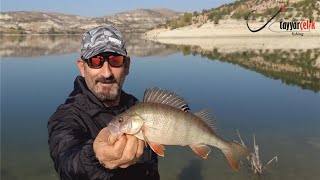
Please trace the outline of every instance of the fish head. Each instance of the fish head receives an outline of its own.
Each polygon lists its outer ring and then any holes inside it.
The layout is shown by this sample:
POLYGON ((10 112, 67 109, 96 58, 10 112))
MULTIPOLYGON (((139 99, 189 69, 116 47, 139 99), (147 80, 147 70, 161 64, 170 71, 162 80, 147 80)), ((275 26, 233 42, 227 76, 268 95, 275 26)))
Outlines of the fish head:
POLYGON ((139 132, 143 126, 144 125, 144 121, 143 120, 139 115, 135 114, 120 114, 116 116, 115 116, 108 125, 108 128, 112 134, 119 138, 124 134, 129 134, 133 135, 139 132))

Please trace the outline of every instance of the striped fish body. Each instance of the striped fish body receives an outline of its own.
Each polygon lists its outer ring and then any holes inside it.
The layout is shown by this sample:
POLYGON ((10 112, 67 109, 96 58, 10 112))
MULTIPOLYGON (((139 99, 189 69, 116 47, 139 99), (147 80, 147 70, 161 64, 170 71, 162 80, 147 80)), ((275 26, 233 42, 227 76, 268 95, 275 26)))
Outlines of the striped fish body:
MULTIPOLYGON (((145 131, 146 136, 150 142, 156 142, 160 144, 169 145, 181 145, 183 146, 187 145, 206 144, 220 148, 225 148, 229 144, 214 133, 213 129, 208 126, 201 118, 189 112, 181 111, 180 109, 164 104, 155 103, 149 102, 144 103, 140 103, 131 108, 128 113, 138 114, 145 122, 143 127, 145 131)), ((135 136, 140 139, 145 140, 142 132, 138 132, 135 136)))
POLYGON ((211 150, 207 145, 210 145, 219 148, 225 155, 232 168, 238 169, 240 159, 244 158, 250 154, 250 150, 236 143, 228 142, 217 136, 214 130, 216 128, 212 117, 208 111, 204 110, 194 113, 190 112, 188 104, 183 99, 172 92, 167 90, 163 90, 159 88, 154 88, 145 90, 144 101, 132 107, 128 110, 114 117, 112 121, 108 125, 109 131, 117 137, 119 137, 123 134, 130 134, 135 136, 140 139, 145 141, 152 149, 156 153, 160 156, 164 156, 164 145, 180 145, 184 146, 189 145, 194 152, 200 156, 206 159, 211 150))

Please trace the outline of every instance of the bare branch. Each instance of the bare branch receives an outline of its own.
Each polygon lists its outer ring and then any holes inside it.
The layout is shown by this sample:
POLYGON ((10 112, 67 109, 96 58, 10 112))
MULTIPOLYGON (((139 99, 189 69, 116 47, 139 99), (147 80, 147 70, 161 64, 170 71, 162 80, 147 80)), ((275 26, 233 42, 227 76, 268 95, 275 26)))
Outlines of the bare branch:
POLYGON ((275 162, 278 162, 278 160, 277 156, 273 157, 266 165, 267 166, 268 165, 275 160, 275 162))
MULTIPOLYGON (((254 133, 253 135, 253 141, 254 145, 253 146, 254 152, 249 156, 247 158, 248 161, 251 166, 251 170, 256 174, 257 173, 262 174, 263 172, 269 164, 274 161, 277 162, 278 160, 277 156, 276 156, 269 161, 266 165, 263 165, 261 159, 260 161, 259 152, 259 147, 256 143, 256 139, 254 133)), ((239 132, 237 128, 237 133, 242 145, 245 146, 244 141, 243 141, 239 132)), ((235 142, 239 143, 236 141, 235 141, 235 142)))
POLYGON ((242 145, 246 147, 243 140, 242 139, 238 130, 239 129, 236 129, 237 133, 242 145))

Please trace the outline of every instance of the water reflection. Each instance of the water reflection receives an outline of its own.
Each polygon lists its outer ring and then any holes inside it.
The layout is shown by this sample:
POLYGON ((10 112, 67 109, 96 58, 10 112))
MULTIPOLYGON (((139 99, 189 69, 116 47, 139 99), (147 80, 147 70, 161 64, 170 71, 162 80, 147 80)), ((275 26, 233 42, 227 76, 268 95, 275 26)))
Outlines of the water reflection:
POLYGON ((274 49, 273 50, 265 49, 249 50, 241 52, 220 52, 219 49, 214 49, 211 51, 203 49, 198 46, 188 46, 180 45, 176 47, 186 55, 199 55, 207 58, 213 60, 217 60, 234 64, 236 64, 244 68, 260 73, 269 78, 276 79, 280 79, 284 83, 288 85, 296 85, 304 89, 308 89, 316 92, 320 92, 320 49, 309 49, 305 50, 299 49, 292 49, 288 50, 274 49))
POLYGON ((60 55, 67 54, 79 51, 80 47, 81 36, 69 35, 40 35, 31 35, 29 36, 0 36, 1 45, 0 52, 0 56, 5 57, 15 56, 16 57, 44 56, 49 55, 60 55))
MULTIPOLYGON (((159 169, 162 179, 166 180, 185 179, 251 179, 318 179, 320 175, 318 170, 320 137, 319 130, 320 125, 319 118, 320 94, 298 88, 292 87, 270 79, 275 77, 284 81, 287 77, 280 74, 288 72, 288 77, 296 75, 308 78, 307 74, 318 79, 305 79, 306 83, 319 79, 317 66, 314 64, 319 53, 319 49, 303 50, 275 50, 257 49, 233 51, 225 51, 221 48, 210 49, 194 46, 179 46, 158 44, 139 39, 134 37, 128 40, 128 46, 131 52, 139 52, 141 56, 162 56, 156 57, 133 58, 130 74, 126 79, 125 90, 141 99, 146 88, 157 86, 175 91, 186 99, 194 111, 206 108, 213 112, 218 121, 219 129, 219 135, 230 141, 238 139, 234 130, 239 128, 244 139, 249 146, 252 141, 252 133, 256 133, 257 141, 261 149, 261 159, 265 162, 275 155, 279 156, 279 163, 272 165, 265 176, 251 176, 244 167, 238 172, 233 171, 221 152, 214 148, 208 159, 204 160, 193 153, 190 148, 177 146, 166 146, 166 158, 159 158, 159 169), (172 55, 164 56, 171 53, 176 53, 172 55), (274 76, 274 71, 279 73, 274 76)), ((75 60, 80 53, 73 53, 60 56, 23 57, 3 57, 1 63, 1 173, 2 179, 22 179, 27 180, 58 179, 48 152, 46 123, 49 117, 59 104, 63 102, 72 89, 74 79, 79 73, 75 65, 75 60)), ((53 40, 46 37, 38 37, 37 43, 44 41, 54 44, 58 41, 70 42, 79 40, 60 36, 53 40)), ((37 45, 16 38, 10 41, 21 47, 31 48, 37 45)), ((53 53, 48 51, 47 44, 43 42, 44 48, 39 45, 36 49, 34 55, 53 53)), ((303 87, 304 83, 294 82, 298 87, 303 87)), ((17 48, 13 44, 10 48, 17 48)), ((22 56, 16 54, 12 56, 22 56)), ((15 49, 11 52, 16 53, 15 49)))
MULTIPOLYGON (((192 55, 194 56, 199 55, 206 58, 239 65, 244 68, 257 72, 269 78, 278 79, 288 85, 295 85, 304 89, 308 89, 316 92, 320 92, 320 47, 315 43, 309 48, 313 49, 307 49, 300 45, 299 49, 294 49, 282 48, 278 45, 270 49, 268 45, 264 44, 264 39, 254 43, 253 39, 228 40, 222 41, 218 39, 211 41, 207 39, 200 40, 194 39, 189 41, 185 40, 181 42, 201 42, 199 46, 193 45, 178 45, 162 44, 143 39, 141 34, 132 34, 125 34, 127 45, 127 49, 130 56, 144 57, 153 56, 167 56, 181 51, 185 56, 192 55), (231 42, 240 44, 238 46, 230 45, 231 42), (245 45, 245 42, 250 45, 245 45)), ((5 57, 13 56, 20 57, 37 56, 60 55, 79 52, 82 35, 30 35, 28 36, 0 36, 1 45, 0 52, 0 56, 5 57)), ((291 40, 294 46, 295 39, 291 40)), ((280 42, 285 42, 282 38, 280 42)), ((269 41, 275 43, 274 41, 269 41)))
POLYGON ((184 168, 182 170, 180 174, 179 174, 177 179, 180 180, 203 180, 203 176, 201 175, 202 165, 201 161, 197 159, 198 160, 191 160, 188 165, 184 168))
MULTIPOLYGON (((54 55, 60 55, 74 53, 80 51, 80 46, 82 35, 37 35, 15 36, 9 36, 1 35, 0 38, 1 45, 0 50, 0 56, 5 57, 12 57, 10 56, 19 57, 41 56, 54 55)), ((177 52, 178 50, 169 48, 165 45, 158 43, 141 39, 141 34, 125 34, 126 43, 128 54, 131 56, 143 57, 150 56, 166 56, 177 52)))

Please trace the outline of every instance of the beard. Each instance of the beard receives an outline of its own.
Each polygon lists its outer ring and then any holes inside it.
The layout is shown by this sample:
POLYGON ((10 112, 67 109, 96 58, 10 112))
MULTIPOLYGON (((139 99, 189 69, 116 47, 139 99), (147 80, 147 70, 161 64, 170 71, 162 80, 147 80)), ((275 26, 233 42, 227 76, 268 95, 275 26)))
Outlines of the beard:
POLYGON ((108 77, 110 78, 101 77, 97 78, 91 76, 87 73, 85 71, 85 80, 89 90, 102 102, 111 102, 116 100, 120 95, 122 87, 121 85, 122 80, 120 83, 120 85, 113 76, 108 77))
POLYGON ((120 96, 121 88, 117 83, 113 83, 108 87, 102 87, 97 85, 97 84, 94 86, 89 88, 98 99, 103 102, 107 102, 114 101, 120 96))

